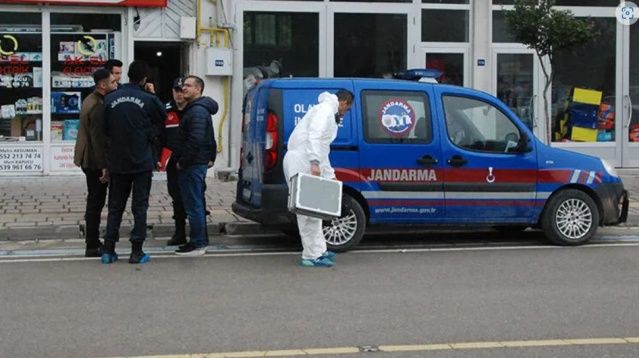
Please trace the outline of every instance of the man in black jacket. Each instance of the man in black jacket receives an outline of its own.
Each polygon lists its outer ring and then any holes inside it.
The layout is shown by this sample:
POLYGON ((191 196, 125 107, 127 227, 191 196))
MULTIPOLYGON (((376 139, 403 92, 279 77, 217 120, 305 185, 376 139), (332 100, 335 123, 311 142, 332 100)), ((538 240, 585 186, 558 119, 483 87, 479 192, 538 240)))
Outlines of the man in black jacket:
POLYGON ((174 80, 172 90, 173 100, 166 105, 167 116, 164 123, 163 146, 161 160, 169 156, 168 162, 161 164, 166 166, 168 192, 172 199, 173 214, 173 218, 175 222, 175 231, 172 237, 167 243, 168 246, 176 246, 186 244, 186 234, 185 230, 186 224, 186 215, 178 182, 178 172, 176 167, 177 161, 172 153, 175 152, 179 143, 179 124, 185 107, 188 103, 184 98, 182 88, 184 80, 181 76, 174 80))
POLYGON ((110 181, 107 224, 102 262, 108 264, 113 263, 118 258, 115 252, 115 245, 119 238, 119 230, 123 213, 129 196, 132 191, 132 202, 131 207, 134 218, 134 226, 130 235, 132 250, 129 263, 146 263, 150 257, 141 250, 146 236, 147 213, 152 174, 159 159, 160 143, 159 139, 166 113, 164 106, 156 96, 143 90, 150 69, 144 61, 133 61, 129 67, 128 75, 130 82, 105 97, 105 124, 107 136, 110 140, 108 157, 110 181))
POLYGON ((178 180, 184 205, 190 224, 189 242, 176 250, 177 255, 192 256, 200 256, 205 254, 208 243, 208 235, 206 225, 206 213, 204 196, 206 188, 205 179, 208 168, 212 167, 216 156, 216 143, 211 116, 217 112, 218 104, 211 98, 202 96, 204 85, 203 80, 196 76, 187 76, 183 84, 183 96, 188 102, 179 125, 179 145, 173 154, 177 160, 178 180))

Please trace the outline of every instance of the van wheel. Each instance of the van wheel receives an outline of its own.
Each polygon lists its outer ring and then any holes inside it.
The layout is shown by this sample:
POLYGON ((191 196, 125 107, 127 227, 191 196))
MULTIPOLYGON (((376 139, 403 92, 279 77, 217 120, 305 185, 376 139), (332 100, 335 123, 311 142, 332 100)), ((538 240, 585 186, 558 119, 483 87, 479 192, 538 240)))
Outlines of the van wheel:
POLYGON ((343 194, 342 203, 342 214, 339 218, 323 221, 323 233, 329 250, 337 252, 343 252, 350 249, 359 243, 363 236, 366 224, 366 216, 362 207, 359 202, 347 194, 343 194))
POLYGON ((571 246, 583 244, 590 240, 595 233, 597 229, 599 221, 599 213, 597 205, 591 197, 582 191, 573 189, 569 189, 560 192, 551 198, 547 204, 542 219, 542 227, 546 236, 552 243, 560 245, 571 245, 571 246))

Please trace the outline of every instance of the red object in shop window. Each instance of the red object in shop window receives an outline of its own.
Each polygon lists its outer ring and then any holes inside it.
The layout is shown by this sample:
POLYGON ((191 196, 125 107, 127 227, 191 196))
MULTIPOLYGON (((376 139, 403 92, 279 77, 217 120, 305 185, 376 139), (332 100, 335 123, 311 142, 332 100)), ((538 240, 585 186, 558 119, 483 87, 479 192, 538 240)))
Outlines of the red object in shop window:
POLYGON ((629 128, 629 141, 634 142, 639 142, 639 125, 631 125, 629 128))

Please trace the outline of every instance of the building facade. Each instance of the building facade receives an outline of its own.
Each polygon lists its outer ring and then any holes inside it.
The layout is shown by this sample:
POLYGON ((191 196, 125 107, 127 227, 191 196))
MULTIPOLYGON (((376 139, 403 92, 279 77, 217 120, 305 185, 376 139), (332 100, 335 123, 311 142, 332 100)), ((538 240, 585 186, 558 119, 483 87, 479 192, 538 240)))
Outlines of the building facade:
POLYGON ((533 51, 515 42, 506 25, 504 11, 512 9, 513 0, 386 0, 374 1, 306 0, 123 0, 115 7, 112 0, 95 0, 90 5, 78 6, 70 0, 35 5, 32 0, 0 0, 0 139, 0 175, 36 175, 78 173, 72 164, 73 133, 79 103, 86 94, 88 74, 103 59, 116 57, 126 63, 141 57, 152 64, 156 83, 164 100, 168 100, 168 83, 178 74, 195 73, 205 78, 206 94, 218 100, 221 110, 214 118, 219 145, 218 170, 236 170, 240 150, 241 112, 243 92, 262 77, 314 76, 329 77, 385 77, 409 68, 435 68, 444 72, 440 81, 480 89, 501 98, 541 139, 551 132, 551 145, 601 157, 619 167, 639 167, 639 65, 639 41, 639 24, 625 25, 617 20, 618 0, 556 0, 557 8, 571 10, 577 17, 590 19, 596 30, 596 38, 576 51, 562 54, 556 59, 555 76, 548 99, 551 122, 545 123, 543 94, 544 78, 541 65, 533 51), (596 128, 579 127, 570 120, 575 88, 600 96, 589 103, 597 108, 596 128), (101 1, 110 2, 111 6, 97 5, 101 1))

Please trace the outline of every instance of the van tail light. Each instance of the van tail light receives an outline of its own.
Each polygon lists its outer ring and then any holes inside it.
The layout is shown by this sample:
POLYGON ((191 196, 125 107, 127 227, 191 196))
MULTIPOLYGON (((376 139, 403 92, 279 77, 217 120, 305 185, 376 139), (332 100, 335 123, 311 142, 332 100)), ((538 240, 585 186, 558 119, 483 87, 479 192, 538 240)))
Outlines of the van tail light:
POLYGON ((277 116, 273 113, 269 112, 266 119, 266 131, 265 154, 265 169, 272 169, 277 164, 278 158, 278 124, 279 120, 277 116))

